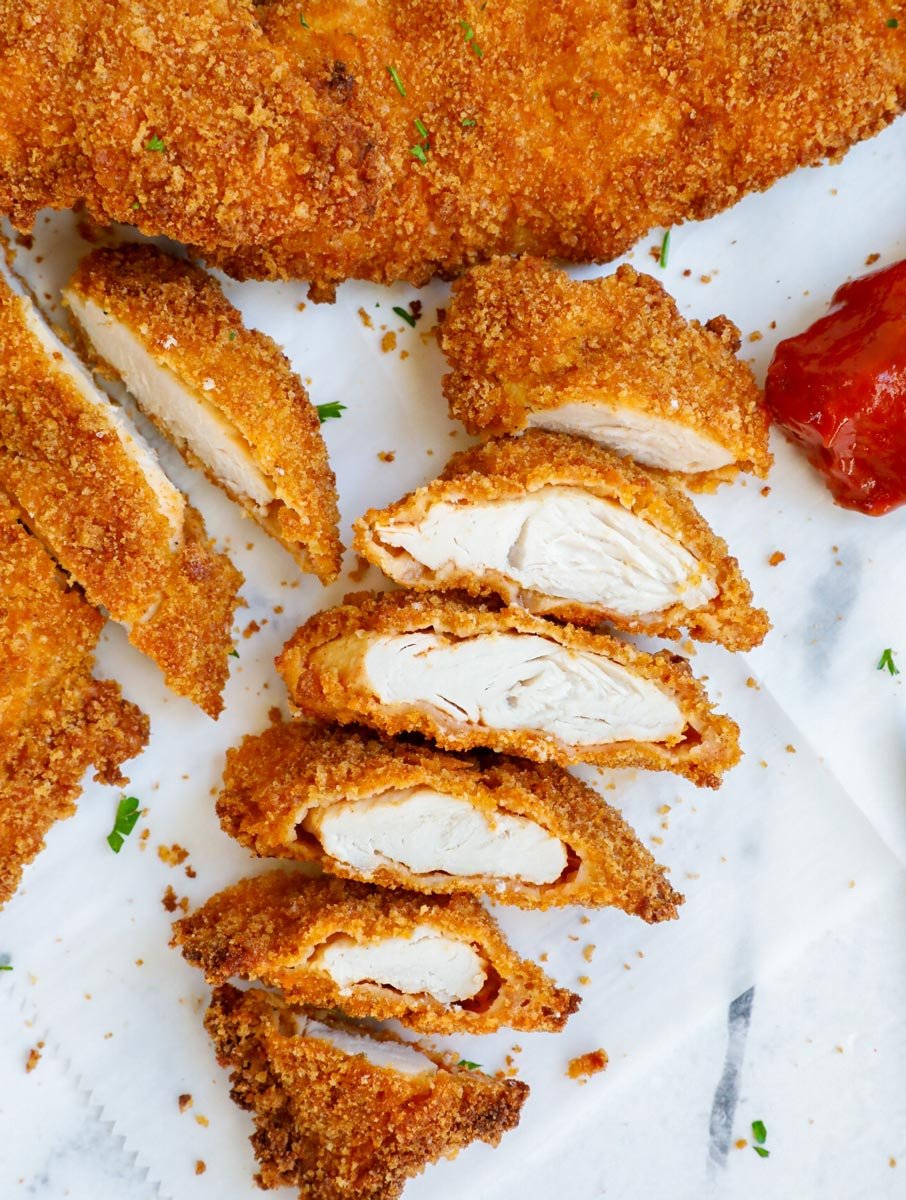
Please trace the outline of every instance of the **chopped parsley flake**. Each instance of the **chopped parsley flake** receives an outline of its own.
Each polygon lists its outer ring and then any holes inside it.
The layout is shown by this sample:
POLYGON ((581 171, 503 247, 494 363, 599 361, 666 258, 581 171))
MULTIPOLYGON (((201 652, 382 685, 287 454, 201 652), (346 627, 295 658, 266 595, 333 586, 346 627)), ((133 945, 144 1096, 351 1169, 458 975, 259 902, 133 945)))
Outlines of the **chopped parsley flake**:
POLYGON ((755 1144, 752 1148, 758 1156, 762 1158, 766 1158, 770 1156, 770 1151, 764 1147, 755 1144))
POLYGON ((461 121, 461 128, 467 128, 474 127, 477 123, 474 118, 463 118, 461 121))
POLYGON ((131 207, 133 210, 137 210, 141 209, 141 203, 137 200, 133 200, 131 207))
POLYGON ((752 1122, 751 1127, 753 1137, 756 1143, 763 1145, 766 1140, 767 1132, 765 1124, 759 1119, 752 1122))
POLYGON ((12 964, 7 962, 7 963, 0 964, 0 971, 11 971, 14 969, 12 964))
POLYGON ((423 164, 427 164, 427 155, 425 149, 420 143, 411 147, 410 148, 410 154, 423 164))
POLYGON ((469 1070, 476 1070, 481 1068, 481 1064, 467 1060, 461 1059, 456 1064, 457 1067, 463 1067, 469 1070))
POLYGON ((418 132, 423 140, 429 138, 428 130, 420 119, 415 119, 414 124, 418 132))
POLYGON ((900 672, 893 659, 893 651, 889 648, 885 648, 877 665, 878 670, 887 670, 891 676, 898 675, 900 672))
POLYGON ((119 803, 113 829, 106 839, 111 849, 118 854, 122 848, 125 838, 129 836, 133 830, 141 815, 139 802, 137 798, 124 796, 119 803))
POLYGON ((388 64, 387 69, 388 73, 394 85, 399 93, 402 97, 406 97, 406 91, 396 67, 388 64))
POLYGON ((403 308, 398 306, 394 306, 392 311, 414 328, 416 324, 416 319, 413 314, 403 308))
POLYGON ((319 420, 322 423, 329 419, 339 419, 342 411, 345 411, 346 406, 338 402, 329 402, 316 406, 319 420))
POLYGON ((229 653, 229 656, 234 657, 238 659, 240 656, 238 651, 233 647, 229 653))
POLYGON ((230 341, 236 340, 237 335, 236 330, 230 330, 228 336, 230 341))
POLYGON ((484 53, 477 43, 474 30, 468 21, 460 20, 459 24, 464 33, 465 39, 474 53, 479 59, 483 58, 484 53))
POLYGON ((591 100, 596 101, 600 99, 600 93, 598 90, 594 90, 591 94, 591 100))
POLYGON ((165 142, 155 134, 148 141, 145 146, 146 150, 153 152, 165 152, 166 148, 165 142))
POLYGON ((311 28, 307 22, 303 13, 300 12, 299 17, 299 22, 302 27, 306 29, 310 29, 311 28))
POLYGON ((667 265, 670 245, 671 231, 669 228, 665 233, 662 241, 660 253, 658 260, 658 265, 664 269, 667 265))
POLYGON ((886 22, 886 27, 893 29, 898 29, 899 25, 898 19, 894 18, 889 18, 886 22))

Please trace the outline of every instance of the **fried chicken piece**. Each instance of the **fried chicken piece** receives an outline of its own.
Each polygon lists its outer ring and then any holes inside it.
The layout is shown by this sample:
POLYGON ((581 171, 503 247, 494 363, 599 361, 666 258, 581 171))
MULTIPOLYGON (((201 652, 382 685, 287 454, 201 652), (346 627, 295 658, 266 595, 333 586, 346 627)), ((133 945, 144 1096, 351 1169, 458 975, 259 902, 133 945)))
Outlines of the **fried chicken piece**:
POLYGON ((492 755, 455 755, 417 743, 385 740, 363 730, 313 725, 298 720, 272 726, 229 750, 217 810, 224 830, 258 855, 319 863, 328 873, 389 887, 432 893, 466 892, 526 908, 579 904, 593 907, 612 905, 652 923, 675 917, 682 899, 621 815, 590 788, 561 768, 492 755))
POLYGON ((105 620, 76 589, 69 589, 39 542, 19 523, 17 511, 0 495, 0 705, 0 907, 14 894, 25 866, 43 849, 45 835, 54 823, 73 814, 85 771, 93 764, 97 781, 114 784, 126 784, 119 765, 141 752, 148 739, 148 720, 136 706, 124 700, 116 683, 92 677, 93 651, 105 620))
POLYGON ((202 969, 209 984, 220 984, 235 976, 279 988, 290 1001, 320 1008, 340 1008, 350 1017, 392 1018, 424 1033, 490 1032, 505 1026, 526 1031, 560 1030, 581 1002, 578 996, 558 986, 534 963, 515 955, 494 920, 472 895, 431 896, 328 877, 313 879, 303 874, 278 870, 243 880, 210 898, 199 910, 175 922, 173 940, 189 963, 202 969))
POLYGON ((732 720, 715 712, 685 660, 663 651, 651 656, 613 637, 550 622, 513 607, 497 609, 450 595, 400 592, 349 596, 344 604, 314 615, 292 637, 276 660, 295 708, 308 716, 344 723, 364 723, 386 734, 421 733, 448 750, 483 748, 563 765, 577 762, 675 771, 701 786, 719 787, 721 775, 739 760, 738 728, 732 720))
POLYGON ((622 264, 611 276, 574 282, 564 271, 532 257, 498 258, 465 274, 456 282, 440 340, 451 370, 442 380, 451 413, 474 434, 516 433, 537 427, 585 437, 649 467, 676 474, 685 484, 703 488, 730 478, 740 469, 765 477, 773 459, 768 448, 768 416, 750 367, 737 358, 739 331, 723 316, 704 325, 683 319, 673 299, 656 280, 622 264))
POLYGON ((372 0, 308 0, 301 16, 298 3, 242 0, 1 0, 0 69, 4 82, 0 128, 0 206, 24 229, 42 206, 67 207, 83 197, 96 220, 126 222, 198 247, 204 258, 240 277, 300 277, 312 280, 322 299, 345 277, 422 282, 496 253, 525 252, 577 261, 602 261, 620 255, 651 228, 710 216, 801 165, 838 157, 854 142, 880 131, 906 104, 906 36, 890 25, 888 0, 749 0, 636 0, 557 0, 484 5, 475 0, 372 0))
POLYGON ((529 1085, 513 1079, 498 1080, 419 1043, 409 1043, 388 1032, 360 1026, 332 1017, 292 1009, 276 996, 255 988, 242 992, 226 984, 216 989, 204 1020, 221 1066, 231 1069, 232 1100, 254 1114, 255 1132, 250 1138, 261 1170, 256 1180, 262 1188, 293 1186, 300 1189, 300 1200, 397 1200, 407 1180, 441 1157, 452 1157, 476 1139, 497 1146, 503 1134, 517 1125, 529 1085))
POLYGON ((383 510, 371 509, 355 523, 355 549, 397 583, 415 589, 459 589, 476 596, 496 594, 535 613, 592 626, 605 622, 627 631, 678 638, 684 628, 701 641, 717 641, 732 650, 748 650, 761 643, 770 625, 764 610, 753 608, 751 590, 727 549, 680 490, 611 452, 569 435, 532 431, 521 437, 496 439, 453 456, 440 477, 383 510))
POLYGON ((59 564, 84 590, 88 599, 127 627, 131 642, 160 665, 168 685, 215 717, 222 709, 221 694, 227 678, 232 619, 242 578, 225 555, 215 552, 206 535, 202 519, 163 473, 152 450, 129 425, 124 414, 97 387, 77 358, 55 337, 27 297, 19 294, 0 276, 0 485, 15 499, 29 528, 43 541, 59 564))
POLYGON ((336 486, 321 433, 319 417, 302 384, 276 343, 264 334, 244 328, 240 312, 226 299, 218 282, 200 269, 148 245, 133 244, 97 250, 85 257, 62 295, 99 371, 120 377, 144 413, 173 441, 190 464, 200 468, 289 551, 303 570, 314 571, 325 584, 337 576, 341 563, 336 486))

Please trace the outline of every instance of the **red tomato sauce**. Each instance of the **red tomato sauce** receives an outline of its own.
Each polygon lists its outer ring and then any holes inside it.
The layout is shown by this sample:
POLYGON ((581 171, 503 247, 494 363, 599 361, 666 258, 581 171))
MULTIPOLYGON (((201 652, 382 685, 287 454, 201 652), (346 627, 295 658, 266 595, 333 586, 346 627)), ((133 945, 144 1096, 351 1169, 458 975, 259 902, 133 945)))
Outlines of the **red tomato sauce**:
POLYGON ((779 343, 768 371, 764 393, 773 418, 801 446, 814 466, 823 473, 837 504, 878 516, 906 502, 906 260, 844 284, 834 293, 832 311, 799 335, 779 343))

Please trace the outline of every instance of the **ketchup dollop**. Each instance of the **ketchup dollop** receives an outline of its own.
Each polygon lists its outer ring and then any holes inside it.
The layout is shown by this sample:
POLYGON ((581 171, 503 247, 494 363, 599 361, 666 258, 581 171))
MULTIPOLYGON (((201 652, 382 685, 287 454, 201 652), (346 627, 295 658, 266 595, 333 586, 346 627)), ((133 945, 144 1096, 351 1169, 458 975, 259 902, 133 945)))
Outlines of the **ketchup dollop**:
POLYGON ((766 377, 766 401, 774 419, 803 449, 812 463, 823 473, 837 504, 878 516, 906 502, 906 260, 843 284, 834 294, 832 311, 799 335, 779 343, 766 377))

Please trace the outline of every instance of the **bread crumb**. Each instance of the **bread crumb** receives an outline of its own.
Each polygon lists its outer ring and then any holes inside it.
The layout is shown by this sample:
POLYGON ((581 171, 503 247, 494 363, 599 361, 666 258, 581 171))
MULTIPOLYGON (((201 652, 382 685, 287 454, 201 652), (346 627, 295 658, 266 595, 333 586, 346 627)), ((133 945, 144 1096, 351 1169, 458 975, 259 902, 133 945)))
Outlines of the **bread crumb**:
POLYGON ((591 981, 590 977, 586 975, 581 975, 578 979, 579 984, 583 986, 588 986, 591 981))
POLYGON ((763 335, 761 331, 757 330, 751 332, 748 336, 748 341, 754 343, 759 341, 763 339, 763 335))
POLYGON ((184 1112, 193 1105, 193 1096, 189 1093, 184 1093, 179 1095, 178 1100, 178 1106, 180 1113, 184 1112))
POLYGON ((268 718, 271 724, 279 724, 282 720, 282 712, 278 706, 272 706, 268 711, 268 718))
POLYGON ((760 493, 765 498, 770 495, 771 491, 771 487, 767 485, 761 488, 760 493))
POLYGON ((865 260, 865 265, 870 266, 879 260, 881 254, 877 252, 873 252, 868 255, 865 260))
POLYGON ((377 456, 379 460, 386 463, 390 463, 394 462, 396 456, 394 451, 380 451, 377 456))
POLYGON ((743 1138, 739 1138, 734 1144, 736 1149, 743 1149, 747 1147, 748 1143, 747 1139, 743 1138))
POLYGON ((201 1126, 206 1128, 209 1126, 209 1122, 208 1118, 200 1114, 196 1114, 195 1117, 196 1122, 201 1126))
POLYGON ((41 1058, 41 1052, 46 1044, 42 1041, 39 1041, 36 1046, 32 1048, 29 1052, 25 1067, 26 1073, 31 1073, 37 1066, 41 1058))
POLYGON ((243 631, 242 635, 244 639, 248 639, 261 630, 261 626, 257 621, 253 619, 248 624, 243 631))
POLYGON ((176 894, 171 885, 168 885, 162 899, 162 904, 166 911, 170 913, 174 912, 177 906, 177 899, 176 894))
POLYGON ((185 873, 188 878, 193 879, 197 877, 197 872, 190 864, 185 866, 185 873))
POLYGON ((589 1076, 605 1070, 608 1064, 608 1057, 604 1049, 597 1049, 570 1060, 566 1072, 569 1077, 575 1079, 589 1076))
POLYGON ((795 746, 791 744, 787 744, 785 748, 788 753, 795 754, 796 750, 795 746))
POLYGON ((548 952, 542 952, 539 956, 539 961, 545 963, 548 961, 548 952))
POLYGON ((773 567, 775 567, 784 561, 785 561, 786 557, 784 553, 778 550, 772 553, 768 559, 768 564, 773 567))
POLYGON ((747 688, 758 690, 760 690, 759 686, 757 682, 752 676, 747 678, 746 683, 747 688))
POLYGON ((844 1048, 840 1045, 836 1045, 834 1048, 837 1053, 842 1055, 844 1052, 844 1048))
POLYGON ((358 314, 364 327, 368 329, 373 329, 373 322, 369 313, 361 306, 358 310, 358 314))
POLYGON ((594 953, 596 949, 596 944, 590 943, 583 948, 583 957, 585 961, 590 963, 592 961, 594 953))
POLYGON ((381 339, 381 350, 385 353, 389 353, 396 349, 397 341, 397 337, 396 333, 392 331, 388 331, 381 339))
POLYGON ((401 361, 406 360, 410 355, 408 350, 402 350, 399 356, 401 361))
POLYGON ((179 866, 188 858, 189 852, 175 842, 172 846, 159 845, 157 850, 158 856, 163 862, 172 867, 179 866))
POLYGON ((206 1165, 204 1161, 200 1159, 196 1161, 195 1168, 195 1174, 200 1175, 204 1174, 206 1170, 206 1165))

